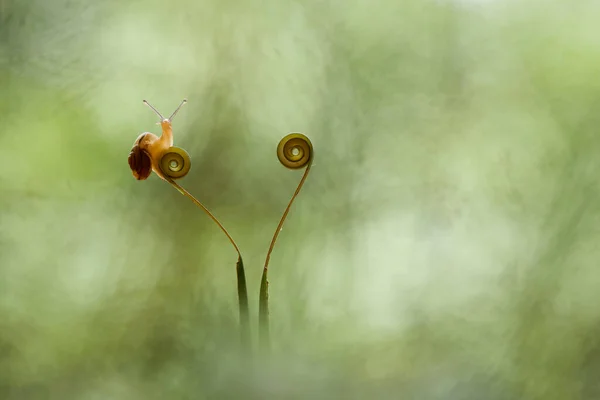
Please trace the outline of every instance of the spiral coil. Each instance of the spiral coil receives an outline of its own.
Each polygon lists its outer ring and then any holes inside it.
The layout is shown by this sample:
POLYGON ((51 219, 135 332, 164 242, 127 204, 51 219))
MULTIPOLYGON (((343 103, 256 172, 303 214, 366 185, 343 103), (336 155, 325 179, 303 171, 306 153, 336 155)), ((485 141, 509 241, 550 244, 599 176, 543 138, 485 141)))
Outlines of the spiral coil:
POLYGON ((313 155, 313 147, 311 141, 305 135, 298 133, 292 133, 282 138, 277 147, 277 156, 282 165, 290 169, 299 169, 305 167, 312 161, 313 155))
POLYGON ((162 156, 159 163, 160 168, 163 174, 173 179, 179 179, 187 175, 191 167, 191 160, 189 154, 184 149, 177 147, 170 147, 162 156))

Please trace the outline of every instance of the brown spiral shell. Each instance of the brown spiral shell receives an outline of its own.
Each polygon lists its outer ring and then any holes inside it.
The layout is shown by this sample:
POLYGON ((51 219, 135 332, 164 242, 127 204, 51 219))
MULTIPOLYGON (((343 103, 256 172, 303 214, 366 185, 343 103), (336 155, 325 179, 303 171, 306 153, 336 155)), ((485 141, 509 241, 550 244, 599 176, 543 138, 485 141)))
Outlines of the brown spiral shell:
POLYGON ((132 172, 133 176, 138 180, 143 180, 147 179, 150 175, 152 171, 152 163, 151 158, 148 153, 144 150, 140 148, 139 144, 135 144, 130 153, 128 157, 128 163, 132 172))
POLYGON ((187 175, 191 167, 191 160, 189 154, 184 149, 177 147, 170 147, 162 156, 159 163, 160 168, 163 174, 173 179, 179 179, 187 175))
POLYGON ((305 135, 298 133, 287 134, 284 138, 282 138, 277 147, 277 156, 280 162, 286 167, 292 169, 299 169, 309 165, 313 158, 313 147, 311 141, 305 135))

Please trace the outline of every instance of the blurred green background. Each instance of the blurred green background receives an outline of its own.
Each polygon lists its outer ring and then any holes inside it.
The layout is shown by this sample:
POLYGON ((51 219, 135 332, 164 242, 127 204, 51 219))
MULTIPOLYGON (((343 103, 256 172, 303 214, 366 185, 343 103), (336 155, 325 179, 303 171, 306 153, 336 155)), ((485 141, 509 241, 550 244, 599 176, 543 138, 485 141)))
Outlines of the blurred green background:
POLYGON ((0 399, 485 399, 600 399, 600 171, 600 5, 598 1, 305 0, 177 0, 165 1, 0 0, 0 382, 0 399), (189 101, 174 121, 175 143, 192 155, 192 172, 180 182, 218 216, 242 248, 247 274, 255 342, 259 276, 273 231, 303 172, 281 167, 274 154, 278 141, 289 132, 303 132, 311 138, 316 152, 314 168, 290 214, 271 260, 270 281, 273 358, 250 364, 240 357, 235 269, 236 253, 217 227, 187 199, 154 175, 140 183, 133 178, 126 159, 136 137, 145 130, 160 133, 157 116, 141 103, 143 98, 169 115, 185 96, 189 101))

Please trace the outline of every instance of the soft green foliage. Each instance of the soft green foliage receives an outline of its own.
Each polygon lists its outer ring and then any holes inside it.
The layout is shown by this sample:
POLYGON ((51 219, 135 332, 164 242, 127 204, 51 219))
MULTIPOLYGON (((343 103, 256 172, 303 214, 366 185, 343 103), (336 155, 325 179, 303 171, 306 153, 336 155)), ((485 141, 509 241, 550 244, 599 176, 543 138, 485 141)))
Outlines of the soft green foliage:
POLYGON ((0 396, 1 400, 57 399, 419 399, 600 399, 600 75, 600 3, 595 0, 491 0, 167 1, 0 0, 0 106, 2 166, 0 177, 0 396), (254 340, 256 346, 258 288, 267 247, 277 223, 303 172, 283 169, 275 155, 276 143, 288 132, 302 132, 311 138, 316 154, 313 169, 288 218, 271 259, 269 274, 272 359, 241 360, 235 264, 238 255, 212 221, 179 193, 155 176, 137 183, 128 168, 127 155, 137 135, 144 131, 160 132, 156 116, 141 103, 144 98, 167 114, 185 97, 190 101, 174 120, 175 143, 192 155, 192 172, 180 182, 219 217, 243 250, 254 340))

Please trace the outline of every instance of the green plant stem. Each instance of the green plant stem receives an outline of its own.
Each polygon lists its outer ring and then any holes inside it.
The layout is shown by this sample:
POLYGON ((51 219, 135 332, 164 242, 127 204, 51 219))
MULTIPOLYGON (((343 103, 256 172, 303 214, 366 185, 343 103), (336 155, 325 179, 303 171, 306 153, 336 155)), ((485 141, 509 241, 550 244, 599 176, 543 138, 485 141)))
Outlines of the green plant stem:
POLYGON ((280 220, 273 237, 268 251, 262 275, 259 296, 259 331, 260 343, 263 350, 266 351, 270 348, 270 338, 268 290, 268 268, 270 257, 275 245, 278 236, 281 231, 286 218, 295 199, 298 195, 310 171, 312 164, 312 159, 306 169, 293 196, 287 206, 280 220))
POLYGON ((250 333, 249 308, 246 281, 243 261, 240 253, 236 266, 237 282, 238 300, 239 310, 240 326, 241 340, 244 347, 249 353, 252 347, 250 333))
POLYGON ((241 342, 246 350, 250 352, 251 345, 248 299, 246 281, 242 256, 238 246, 225 228, 213 214, 198 200, 185 189, 172 179, 166 175, 166 180, 176 189, 182 194, 190 199, 194 204, 200 208, 215 222, 228 238, 238 254, 238 260, 236 264, 237 285, 240 323, 241 342))

